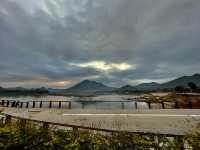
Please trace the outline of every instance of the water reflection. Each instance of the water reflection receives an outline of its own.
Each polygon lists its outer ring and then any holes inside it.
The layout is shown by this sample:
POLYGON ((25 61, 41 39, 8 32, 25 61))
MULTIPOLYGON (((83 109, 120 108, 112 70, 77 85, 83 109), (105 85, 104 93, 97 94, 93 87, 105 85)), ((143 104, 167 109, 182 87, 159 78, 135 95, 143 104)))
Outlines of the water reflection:
MULTIPOLYGON (((127 99, 134 99, 134 95, 101 95, 103 96, 85 97, 81 97, 67 96, 69 97, 61 96, 36 96, 38 97, 30 96, 8 97, 0 97, 0 99, 11 100, 21 101, 25 102, 36 101, 43 101, 43 105, 42 107, 44 107, 48 108, 49 106, 49 101, 72 101, 71 106, 71 108, 76 109, 121 109, 148 109, 148 104, 144 102, 137 102, 137 104, 135 104, 135 101, 131 101, 127 99), (44 101, 48 101, 47 102, 44 102, 44 101)), ((68 102, 62 102, 62 107, 60 108, 68 108, 69 106, 68 102)), ((52 105, 53 108, 57 108, 59 107, 59 103, 57 102, 53 102, 52 105)), ((36 102, 36 103, 35 107, 39 107, 40 103, 39 105, 40 102, 36 102)), ((31 106, 33 105, 31 104, 30 104, 31 106)))

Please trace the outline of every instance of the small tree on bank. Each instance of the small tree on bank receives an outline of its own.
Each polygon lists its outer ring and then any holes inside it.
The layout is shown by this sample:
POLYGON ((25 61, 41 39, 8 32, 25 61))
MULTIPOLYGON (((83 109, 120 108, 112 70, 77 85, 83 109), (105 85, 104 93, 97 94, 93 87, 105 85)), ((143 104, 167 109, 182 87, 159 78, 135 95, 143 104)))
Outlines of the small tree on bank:
POLYGON ((190 86, 191 92, 195 92, 198 88, 196 84, 194 82, 190 82, 186 85, 188 85, 189 88, 190 86))

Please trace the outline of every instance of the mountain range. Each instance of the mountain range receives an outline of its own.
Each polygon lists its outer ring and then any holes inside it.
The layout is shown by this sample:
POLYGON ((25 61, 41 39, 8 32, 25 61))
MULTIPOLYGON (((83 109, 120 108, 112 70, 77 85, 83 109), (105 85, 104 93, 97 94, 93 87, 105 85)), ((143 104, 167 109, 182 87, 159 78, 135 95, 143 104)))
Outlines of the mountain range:
POLYGON ((188 86, 187 84, 190 82, 191 82, 195 83, 198 86, 200 86, 200 74, 195 74, 191 76, 185 76, 166 82, 161 84, 159 83, 154 82, 148 83, 144 83, 134 86, 127 85, 122 87, 117 90, 119 91, 152 91, 168 89, 173 89, 177 86, 189 87, 188 86))
POLYGON ((87 80, 85 80, 81 82, 72 87, 65 90, 65 93, 68 94, 83 95, 87 94, 86 95, 98 94, 98 93, 100 94, 102 92, 111 92, 115 90, 115 88, 107 86, 99 82, 87 80))
MULTIPOLYGON (((200 86, 200 74, 195 74, 191 76, 183 76, 181 77, 168 82, 162 83, 162 84, 154 82, 148 83, 143 83, 135 86, 129 85, 124 86, 119 88, 110 87, 105 85, 102 83, 94 81, 86 80, 83 81, 67 89, 50 89, 52 88, 46 89, 50 94, 57 94, 74 95, 78 95, 85 96, 98 94, 113 93, 123 93, 128 91, 132 92, 137 91, 155 91, 167 89, 172 89, 176 87, 177 86, 182 86, 187 87, 187 85, 189 82, 193 82, 194 83, 198 86, 200 86)), ((20 89, 24 91, 25 89, 20 87, 15 88, 20 91, 20 89)), ((13 90, 16 89, 14 88, 9 88, 13 90)), ((0 88, 1 91, 4 88, 0 88)), ((44 88, 41 89, 44 91, 44 88)))
POLYGON ((135 92, 133 91, 155 91, 167 89, 172 89, 176 87, 177 86, 182 86, 187 87, 187 85, 189 82, 193 82, 198 86, 200 86, 200 74, 195 74, 191 76, 184 76, 173 80, 168 82, 162 83, 162 84, 154 82, 148 83, 143 83, 135 86, 129 85, 124 86, 120 88, 115 88, 107 86, 99 82, 87 80, 85 80, 67 89, 64 89, 60 90, 60 93, 64 93, 68 95, 87 95, 100 94, 116 92, 121 93, 129 91, 135 92))
POLYGON ((193 82, 194 83, 198 86, 200 86, 200 74, 195 74, 191 76, 184 76, 168 82, 161 84, 160 87, 161 89, 166 88, 173 88, 177 86, 182 86, 187 87, 187 85, 189 82, 193 82))

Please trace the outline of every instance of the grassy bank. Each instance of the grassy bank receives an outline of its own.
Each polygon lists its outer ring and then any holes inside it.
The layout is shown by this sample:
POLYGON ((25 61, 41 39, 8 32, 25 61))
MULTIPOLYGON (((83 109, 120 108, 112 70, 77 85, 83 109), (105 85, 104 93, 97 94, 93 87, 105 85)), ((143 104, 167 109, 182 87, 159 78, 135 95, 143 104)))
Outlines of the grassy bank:
POLYGON ((195 150, 200 150, 200 134, 198 133, 189 134, 182 137, 173 138, 169 138, 165 136, 157 135, 145 135, 125 133, 106 134, 94 133, 86 131, 78 131, 58 130, 54 128, 49 128, 39 127, 35 125, 30 123, 25 126, 17 122, 8 124, 1 125, 0 130, 0 150, 21 150, 25 149, 32 150, 64 150, 64 149, 69 150, 126 150, 146 150, 150 149, 161 150, 182 150, 184 146, 191 147, 195 150))

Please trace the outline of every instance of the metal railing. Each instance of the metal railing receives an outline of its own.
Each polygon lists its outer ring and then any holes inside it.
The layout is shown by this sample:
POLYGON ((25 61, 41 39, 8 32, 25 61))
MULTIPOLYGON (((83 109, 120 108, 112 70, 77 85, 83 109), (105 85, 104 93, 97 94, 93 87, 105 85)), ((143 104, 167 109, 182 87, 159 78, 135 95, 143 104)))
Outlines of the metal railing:
POLYGON ((5 125, 7 122, 8 124, 12 122, 13 119, 17 120, 25 127, 27 122, 30 122, 38 124, 42 124, 42 128, 43 127, 47 129, 51 126, 56 126, 65 127, 69 128, 74 131, 83 130, 93 131, 97 132, 114 133, 118 133, 122 132, 133 133, 144 135, 153 135, 151 134, 158 135, 164 135, 168 137, 181 137, 184 135, 182 134, 176 134, 158 133, 149 132, 135 131, 131 131, 119 130, 107 129, 92 127, 83 126, 79 125, 75 125, 63 123, 52 122, 48 121, 39 120, 27 118, 24 118, 4 113, 0 113, 0 114, 5 116, 5 122, 4 120, 5 125))

